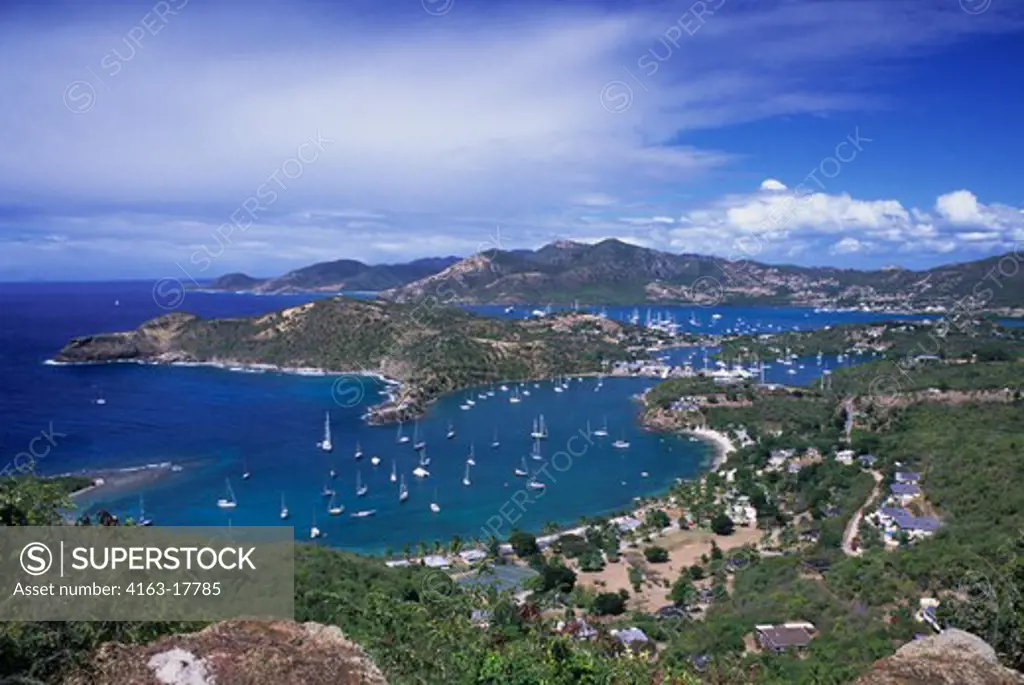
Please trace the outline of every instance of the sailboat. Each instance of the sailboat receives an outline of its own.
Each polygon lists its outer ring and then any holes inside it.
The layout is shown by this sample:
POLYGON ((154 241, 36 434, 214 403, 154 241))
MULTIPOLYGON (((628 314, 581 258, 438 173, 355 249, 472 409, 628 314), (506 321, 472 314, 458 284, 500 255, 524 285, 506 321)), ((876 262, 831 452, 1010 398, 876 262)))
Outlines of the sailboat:
POLYGON ((401 477, 399 492, 399 502, 403 503, 407 500, 409 495, 407 487, 405 482, 404 473, 401 477))
POLYGON ((379 465, 381 461, 380 457, 376 455, 374 455, 370 460, 371 464, 375 467, 379 465))
POLYGON ((498 448, 500 446, 500 442, 498 436, 498 432, 495 428, 493 440, 492 439, 491 448, 494 449, 498 448))
POLYGON ((231 487, 229 479, 225 479, 228 497, 219 499, 216 505, 220 508, 234 508, 238 505, 232 488, 231 487))
POLYGON ((329 477, 332 479, 336 478, 337 474, 336 469, 333 468, 333 465, 332 467, 329 471, 329 477))
POLYGON ((607 416, 605 416, 604 419, 603 427, 593 432, 593 435, 601 437, 604 437, 608 435, 607 420, 607 416))
POLYGON ((527 467, 525 455, 522 459, 520 468, 515 469, 515 476, 525 477, 530 475, 527 467))
POLYGON ((390 476, 389 477, 389 482, 393 483, 397 482, 398 478, 397 477, 397 466, 395 460, 393 460, 393 464, 390 476))
POLYGON ((469 465, 474 466, 476 465, 475 456, 475 447, 474 443, 471 443, 470 451, 466 463, 469 465))
POLYGON ((330 500, 328 504, 328 514, 334 516, 341 515, 344 511, 345 508, 344 505, 338 505, 335 500, 335 496, 333 493, 330 500))
POLYGON ((325 497, 333 497, 336 491, 332 488, 330 486, 329 482, 324 485, 322 490, 321 495, 325 497))
POLYGON ((106 404, 106 400, 100 390, 97 390, 97 397, 93 400, 94 404, 102 406, 106 404))
POLYGON ((247 480, 250 478, 251 474, 248 467, 247 460, 242 463, 244 464, 242 476, 242 480, 247 480))
POLYGON ((430 462, 429 458, 426 455, 425 451, 422 451, 419 462, 416 468, 414 468, 412 472, 415 477, 420 478, 425 478, 430 475, 429 471, 425 468, 430 462))
POLYGON ((514 387, 511 395, 509 398, 509 403, 520 403, 521 399, 518 386, 514 387))
POLYGON ((324 451, 328 452, 332 451, 333 447, 331 439, 331 434, 330 417, 329 412, 325 412, 325 419, 324 438, 317 446, 324 451))
POLYGON ((351 516, 354 518, 362 518, 364 517, 373 516, 376 512, 375 508, 371 510, 363 510, 352 513, 351 516))
POLYGON ((626 449, 630 447, 630 443, 627 441, 625 441, 624 432, 621 438, 613 442, 612 447, 619 449, 626 449))
POLYGON ((437 489, 435 489, 434 498, 430 505, 431 512, 436 513, 440 513, 440 507, 437 501, 438 497, 437 496, 437 489))
POLYGON ((548 437, 548 431, 543 414, 540 414, 539 420, 535 418, 533 429, 531 433, 531 437, 536 440, 545 439, 548 437))
POLYGON ((144 506, 144 501, 141 495, 139 500, 140 508, 140 512, 138 520, 137 525, 142 526, 153 526, 153 520, 146 517, 144 506))
POLYGON ((546 484, 537 480, 535 475, 528 481, 527 486, 528 488, 536 490, 541 490, 546 488, 546 484))
POLYGON ((562 382, 560 378, 556 377, 553 381, 554 385, 554 392, 559 393, 563 393, 565 389, 562 382))
POLYGON ((361 473, 357 471, 356 494, 359 497, 365 496, 368 491, 368 486, 364 485, 361 480, 361 473))
POLYGON ((357 460, 361 459, 363 456, 363 451, 359 442, 357 441, 354 452, 354 459, 357 460))
POLYGON ((464 477, 462 481, 463 485, 467 487, 471 485, 470 474, 470 468, 471 464, 467 461, 465 468, 464 477))
POLYGON ((312 524, 310 530, 310 538, 315 539, 321 537, 321 530, 317 527, 316 522, 315 508, 314 507, 312 519, 312 524))
POLYGON ((279 516, 280 520, 287 520, 289 517, 289 511, 286 505, 285 500, 285 496, 282 492, 281 499, 281 506, 279 516))
POLYGON ((399 421, 397 434, 396 438, 396 442, 400 444, 408 443, 411 439, 403 434, 403 423, 399 421))
POLYGON ((540 448, 540 441, 535 439, 533 446, 531 457, 533 460, 542 461, 543 459, 540 448))
POLYGON ((426 445, 425 441, 421 440, 419 434, 419 425, 417 420, 414 425, 414 431, 413 446, 415 450, 420 450, 424 449, 426 445))
POLYGON ((446 439, 452 439, 456 436, 456 432, 453 423, 449 422, 446 434, 446 439))

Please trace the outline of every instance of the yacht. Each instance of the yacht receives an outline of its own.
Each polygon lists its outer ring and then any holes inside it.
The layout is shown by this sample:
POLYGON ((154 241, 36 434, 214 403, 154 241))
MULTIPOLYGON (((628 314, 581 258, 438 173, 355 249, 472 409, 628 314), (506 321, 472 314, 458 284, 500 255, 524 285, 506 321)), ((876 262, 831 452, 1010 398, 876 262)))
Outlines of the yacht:
POLYGON ((242 477, 243 480, 247 480, 251 477, 251 473, 248 467, 247 461, 244 462, 242 477))
POLYGON ((337 474, 336 470, 332 467, 329 472, 329 477, 332 479, 336 478, 337 474))
POLYGON ((431 502, 430 507, 431 512, 435 513, 439 513, 441 509, 437 501, 437 490, 435 490, 434 500, 431 502))
POLYGON ((279 515, 280 520, 287 520, 290 514, 285 502, 285 497, 282 492, 281 501, 281 505, 279 515))
POLYGON ((321 494, 324 497, 332 497, 337 493, 334 489, 330 487, 329 483, 326 483, 322 489, 321 494))
POLYGON ((630 443, 625 440, 624 436, 619 439, 613 442, 612 447, 619 449, 626 449, 630 447, 630 443))
POLYGON ((470 451, 466 461, 467 464, 471 466, 476 466, 474 445, 475 444, 471 443, 470 451))
POLYGON ((527 483, 527 487, 534 490, 542 490, 546 488, 546 484, 542 482, 538 481, 534 478, 530 478, 532 479, 527 483))
POLYGON ((333 447, 331 439, 331 429, 329 412, 325 412, 324 438, 317 446, 322 450, 328 452, 332 451, 333 447))
POLYGON ((540 444, 540 440, 535 440, 533 446, 531 454, 531 459, 538 461, 543 461, 543 457, 541 453, 540 444))
POLYGON ((521 399, 518 386, 513 389, 512 393, 509 398, 509 403, 520 403, 521 399))
POLYGON ((310 530, 310 539, 316 539, 321 537, 321 530, 317 527, 316 523, 315 508, 314 510, 312 520, 312 524, 310 530))
POLYGON ((371 464, 375 467, 379 465, 381 461, 381 460, 378 455, 374 455, 370 460, 371 464))
POLYGON ((397 477, 397 465, 395 460, 393 460, 393 464, 390 476, 389 477, 389 482, 393 483, 397 482, 398 478, 397 477))
POLYGON ((228 509, 237 507, 237 501, 229 480, 225 478, 227 493, 227 498, 220 498, 217 503, 217 507, 228 509))
POLYGON ((548 429, 543 414, 538 418, 540 419, 534 421, 534 426, 530 436, 536 440, 547 439, 548 435, 548 429))
POLYGON ((426 447, 426 442, 420 439, 419 433, 419 429, 418 420, 415 421, 414 427, 414 431, 413 446, 415 450, 422 450, 426 447))
POLYGON ((354 459, 358 460, 362 458, 364 453, 361 448, 360 443, 357 441, 355 448, 354 455, 354 459))
POLYGON ((456 436, 456 432, 453 424, 450 421, 446 432, 446 439, 452 439, 456 436))
POLYGON ((530 475, 527 466, 526 461, 526 457, 522 458, 521 466, 515 470, 515 476, 526 477, 530 475))
POLYGON ((500 442, 498 436, 498 432, 495 428, 493 440, 492 439, 491 448, 494 449, 498 448, 500 446, 500 442))
POLYGON ((397 434, 396 438, 396 442, 400 444, 408 443, 411 439, 403 434, 403 427, 402 422, 399 422, 397 434))
POLYGON ((350 517, 356 518, 360 518, 372 516, 376 513, 376 509, 372 510, 363 510, 352 513, 350 517))
POLYGON ((335 500, 335 496, 333 493, 330 500, 328 504, 328 514, 334 516, 341 515, 345 509, 344 505, 338 505, 335 500))
POLYGON ((463 485, 467 487, 471 485, 470 474, 470 468, 471 464, 467 461, 465 468, 464 477, 462 481, 463 485))
POLYGON ((368 491, 368 486, 362 483, 361 478, 361 473, 357 471, 356 492, 357 497, 365 496, 368 491))
POLYGON ((604 437, 608 435, 607 421, 607 417, 605 415, 604 420, 603 427, 594 431, 593 430, 593 435, 600 437, 604 437))
POLYGON ((401 503, 405 502, 408 498, 408 490, 405 482, 404 475, 402 475, 401 478, 399 490, 399 502, 401 503))

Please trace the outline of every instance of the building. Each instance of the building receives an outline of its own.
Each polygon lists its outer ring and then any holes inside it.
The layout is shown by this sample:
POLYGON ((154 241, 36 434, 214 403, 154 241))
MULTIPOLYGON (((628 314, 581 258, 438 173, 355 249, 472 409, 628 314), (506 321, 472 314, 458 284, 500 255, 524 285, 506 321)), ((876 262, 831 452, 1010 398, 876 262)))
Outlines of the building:
POLYGON ((894 478, 897 483, 912 484, 918 484, 922 474, 915 472, 896 472, 894 478))
POLYGON ((852 465, 856 456, 854 451, 849 449, 837 451, 834 459, 839 463, 846 465, 852 465))
POLYGON ((942 632, 942 629, 936 618, 936 611, 940 603, 939 599, 923 597, 919 601, 919 610, 915 615, 915 619, 920 622, 926 623, 930 626, 937 632, 942 632))
POLYGON ((440 555, 428 555, 422 558, 422 564, 428 568, 439 569, 446 569, 450 567, 450 561, 447 557, 440 555))
POLYGON ((858 457, 860 464, 865 468, 871 468, 875 466, 877 459, 874 455, 866 454, 858 457))
POLYGON ((815 636, 816 632, 815 626, 808 622, 789 622, 784 624, 772 625, 755 625, 756 640, 762 649, 768 650, 778 653, 783 653, 792 649, 802 649, 808 646, 815 636))
POLYGON ((900 533, 906 534, 911 541, 932 535, 941 528, 941 522, 933 516, 916 516, 906 509, 890 507, 882 507, 876 512, 875 517, 884 534, 886 543, 890 545, 900 544, 898 537, 900 533))
POLYGON ((592 640, 598 636, 598 630, 593 627, 581 618, 575 618, 567 622, 559 621, 556 627, 556 631, 564 635, 568 635, 578 640, 592 640))
POLYGON ((459 556, 465 563, 470 564, 476 563, 485 559, 487 555, 483 550, 475 549, 460 551, 459 556))
POLYGON ((914 499, 922 495, 922 491, 918 485, 909 483, 895 483, 890 486, 890 492, 894 499, 905 505, 914 499))
POLYGON ((474 609, 471 614, 471 620, 474 626, 485 629, 489 627, 493 617, 493 612, 485 609, 474 609))

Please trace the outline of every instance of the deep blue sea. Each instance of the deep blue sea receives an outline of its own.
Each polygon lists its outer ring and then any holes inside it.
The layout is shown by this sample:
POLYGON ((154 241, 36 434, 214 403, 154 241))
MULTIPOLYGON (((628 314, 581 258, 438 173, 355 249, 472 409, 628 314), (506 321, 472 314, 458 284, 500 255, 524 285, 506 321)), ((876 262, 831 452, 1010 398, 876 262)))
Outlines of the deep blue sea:
MULTIPOLYGON (((85 509, 105 508, 122 515, 138 515, 140 494, 144 495, 145 512, 160 525, 277 525, 282 495, 290 510, 297 537, 306 539, 313 517, 326 535, 321 542, 361 551, 377 551, 410 543, 487 535, 481 528, 503 508, 507 515, 499 534, 506 534, 512 525, 535 530, 546 522, 573 523, 581 517, 626 508, 634 497, 661 492, 676 478, 694 476, 710 457, 707 445, 679 437, 650 434, 637 428, 635 396, 655 381, 644 379, 606 379, 599 389, 595 378, 572 382, 566 392, 554 393, 552 382, 524 386, 532 393, 516 405, 499 389, 467 411, 459 408, 468 393, 442 398, 420 425, 431 461, 429 479, 411 477, 417 458, 410 445, 397 443, 395 427, 367 427, 360 418, 367 405, 379 401, 382 384, 366 378, 362 403, 342 408, 332 399, 332 377, 307 377, 277 373, 242 373, 210 368, 134 365, 57 366, 44 364, 72 336, 131 328, 166 311, 153 302, 151 281, 77 284, 0 284, 0 456, 7 465, 41 433, 52 430, 54 446, 36 463, 41 474, 133 467, 170 461, 182 467, 139 493, 86 497, 80 503, 85 509), (549 467, 545 494, 520 504, 508 502, 523 482, 512 473, 531 449, 531 422, 544 413, 551 431, 542 448, 545 458, 566 447, 571 436, 608 423, 609 437, 574 441, 571 467, 565 457, 549 467), (331 414, 335 449, 330 455, 317 449, 326 411, 331 414), (321 491, 329 480, 346 512, 329 518, 321 491), (406 478, 411 495, 403 505, 398 502, 397 487, 387 481, 393 463, 406 478), (224 496, 229 478, 239 505, 233 510, 218 509, 215 501, 224 496), (477 457, 469 488, 461 483, 471 444, 477 457), (370 490, 363 498, 355 495, 357 471, 370 490), (376 509, 374 517, 350 518, 352 511, 376 509), (614 449, 610 443, 622 437, 631 443, 627 450, 614 449), (444 437, 450 422, 457 432, 453 440, 444 437), (353 459, 357 442, 366 456, 353 459), (429 511, 432 500, 441 506, 440 514, 429 511), (375 454, 382 460, 376 469, 369 461, 375 454), (490 448, 496 431, 501 445, 490 448)), ((816 313, 801 308, 723 307, 696 311, 697 329, 743 327, 769 331, 893 317, 860 313, 816 313)), ((267 296, 189 292, 180 309, 208 317, 255 315, 308 301, 315 295, 267 296)), ((810 383, 818 372, 810 359, 798 379, 770 369, 769 380, 810 383)), ((654 311, 673 312, 686 329, 693 308, 661 307, 654 311)), ((481 313, 520 317, 532 307, 505 313, 503 307, 476 307, 481 313)), ((608 308, 608 315, 626 319, 634 308, 608 308)), ((701 351, 673 351, 674 359, 701 351)), ((528 460, 531 470, 547 462, 528 460)))

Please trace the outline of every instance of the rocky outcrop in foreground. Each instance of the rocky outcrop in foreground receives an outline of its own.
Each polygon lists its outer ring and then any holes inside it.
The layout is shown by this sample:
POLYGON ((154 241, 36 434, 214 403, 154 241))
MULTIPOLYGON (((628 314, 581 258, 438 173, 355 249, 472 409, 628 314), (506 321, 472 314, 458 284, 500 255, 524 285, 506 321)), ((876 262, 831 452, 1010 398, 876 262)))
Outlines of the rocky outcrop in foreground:
POLYGON ((903 646, 893 655, 876 663, 871 671, 856 681, 856 685, 1024 685, 1024 675, 1001 665, 993 648, 982 639, 964 631, 950 629, 938 635, 914 641, 903 646))
POLYGON ((387 685, 385 678, 359 646, 347 640, 337 627, 311 623, 300 624, 289 621, 238 620, 218 623, 196 633, 168 636, 147 645, 128 646, 110 642, 99 649, 89 669, 65 681, 65 685, 327 685, 387 685))

